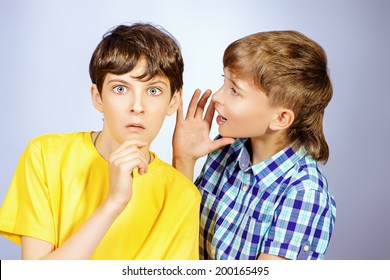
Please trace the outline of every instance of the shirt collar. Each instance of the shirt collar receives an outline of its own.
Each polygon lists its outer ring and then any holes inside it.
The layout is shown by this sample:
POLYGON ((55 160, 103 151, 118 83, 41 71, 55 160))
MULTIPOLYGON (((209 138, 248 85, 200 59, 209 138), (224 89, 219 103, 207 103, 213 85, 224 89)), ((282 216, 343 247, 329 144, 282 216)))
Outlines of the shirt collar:
POLYGON ((299 146, 288 146, 283 149, 269 158, 253 166, 250 165, 250 154, 244 142, 238 155, 238 159, 234 165, 230 166, 234 169, 238 167, 243 172, 248 172, 252 171, 255 178, 258 183, 261 181, 265 183, 267 187, 277 180, 280 177, 290 169, 300 160, 307 154, 307 151, 303 145, 299 146))
POLYGON ((247 139, 242 138, 240 139, 236 139, 235 143, 234 143, 230 152, 234 157, 234 153, 236 153, 236 161, 235 158, 233 164, 230 164, 227 168, 231 173, 238 168, 242 171, 245 172, 249 172, 251 168, 250 163, 250 155, 248 150, 246 146, 247 139))

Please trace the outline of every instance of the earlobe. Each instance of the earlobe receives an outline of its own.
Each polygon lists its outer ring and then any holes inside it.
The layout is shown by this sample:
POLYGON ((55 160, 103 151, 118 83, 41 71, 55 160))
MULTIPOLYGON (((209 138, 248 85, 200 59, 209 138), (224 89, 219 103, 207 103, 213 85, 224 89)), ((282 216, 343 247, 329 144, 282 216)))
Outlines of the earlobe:
POLYGON ((167 115, 170 116, 175 113, 178 109, 179 108, 182 97, 182 90, 179 90, 178 92, 177 90, 171 98, 167 112, 167 115))
POLYGON ((91 87, 90 91, 92 100, 92 102, 94 106, 99 112, 103 112, 103 104, 101 95, 98 90, 96 84, 92 84, 91 87))
POLYGON ((282 109, 277 113, 275 117, 272 121, 270 125, 270 128, 273 130, 283 130, 288 128, 293 122, 295 118, 295 115, 293 111, 289 109, 282 109))

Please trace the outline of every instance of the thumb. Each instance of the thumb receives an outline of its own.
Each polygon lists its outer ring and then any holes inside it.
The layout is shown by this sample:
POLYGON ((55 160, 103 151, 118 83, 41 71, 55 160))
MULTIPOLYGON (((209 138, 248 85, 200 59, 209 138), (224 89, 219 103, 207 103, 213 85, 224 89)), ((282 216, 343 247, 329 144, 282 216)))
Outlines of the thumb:
POLYGON ((210 146, 211 151, 209 151, 209 153, 214 151, 224 146, 233 144, 235 140, 234 138, 228 137, 224 137, 213 141, 210 146))

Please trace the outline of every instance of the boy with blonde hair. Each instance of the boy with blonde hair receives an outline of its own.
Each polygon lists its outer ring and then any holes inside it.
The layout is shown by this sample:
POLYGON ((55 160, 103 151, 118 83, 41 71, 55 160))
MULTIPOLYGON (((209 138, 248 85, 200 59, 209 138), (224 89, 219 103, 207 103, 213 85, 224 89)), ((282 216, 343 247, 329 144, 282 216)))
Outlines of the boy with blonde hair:
POLYGON ((322 126, 324 111, 332 96, 332 87, 328 72, 325 52, 317 43, 300 33, 293 31, 273 31, 256 33, 237 40, 228 46, 223 56, 224 84, 212 97, 210 104, 203 117, 205 106, 212 92, 208 89, 199 100, 201 90, 196 90, 184 119, 182 107, 178 110, 177 122, 173 142, 174 150, 173 165, 193 180, 196 159, 208 154, 205 164, 195 183, 202 194, 200 230, 200 259, 323 259, 334 228, 336 210, 334 198, 329 194, 327 181, 317 162, 327 162, 329 155, 329 149, 324 136, 322 126), (218 115, 216 119, 220 135, 213 141, 208 137, 215 110, 218 115))

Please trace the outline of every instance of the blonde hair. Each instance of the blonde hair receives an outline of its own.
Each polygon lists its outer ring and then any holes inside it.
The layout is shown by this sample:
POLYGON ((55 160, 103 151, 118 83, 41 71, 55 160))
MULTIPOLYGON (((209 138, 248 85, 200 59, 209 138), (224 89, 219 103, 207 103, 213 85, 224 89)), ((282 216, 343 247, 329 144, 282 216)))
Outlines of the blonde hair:
POLYGON ((272 31, 253 34, 240 39, 229 45, 224 54, 223 65, 240 78, 253 78, 256 85, 267 94, 272 106, 283 106, 292 110, 295 115, 294 121, 286 131, 285 141, 292 143, 298 141, 303 144, 314 159, 326 163, 329 156, 329 148, 324 136, 322 123, 325 109, 332 97, 333 91, 327 68, 327 58, 325 52, 321 46, 301 33, 294 31, 272 31))

